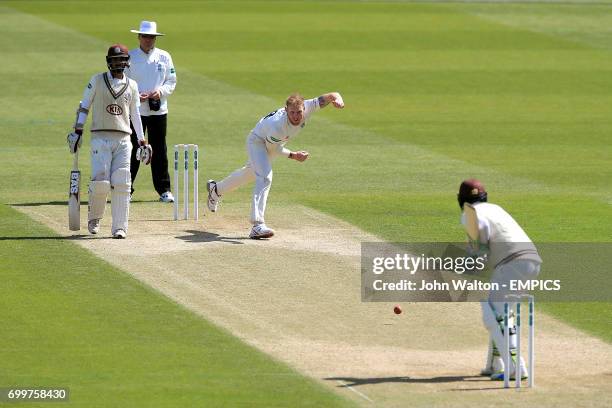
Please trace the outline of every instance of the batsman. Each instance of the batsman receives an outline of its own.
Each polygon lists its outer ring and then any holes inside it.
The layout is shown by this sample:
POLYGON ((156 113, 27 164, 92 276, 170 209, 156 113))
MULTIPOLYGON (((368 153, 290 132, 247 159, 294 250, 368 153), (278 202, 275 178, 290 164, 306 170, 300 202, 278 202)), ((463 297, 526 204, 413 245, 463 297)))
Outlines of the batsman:
MULTIPOLYGON (((467 231, 471 246, 481 256, 486 256, 490 265, 495 266, 490 282, 499 284, 500 290, 490 292, 488 300, 481 303, 484 324, 489 334, 489 347, 486 365, 480 374, 489 376, 493 380, 504 380, 504 365, 508 352, 504 346, 504 329, 503 322, 505 295, 518 295, 517 291, 510 291, 510 281, 524 281, 535 279, 539 273, 542 261, 535 246, 525 232, 509 213, 499 206, 488 202, 488 195, 481 181, 474 179, 462 181, 457 197, 462 213, 461 221, 467 231)), ((517 370, 522 379, 528 378, 524 360, 517 361, 516 356, 517 339, 514 317, 509 325, 511 367, 509 368, 510 378, 516 378, 517 370)), ((514 303, 510 302, 510 311, 515 309, 514 303)))
POLYGON ((76 154, 82 143, 83 131, 88 114, 92 110, 91 137, 91 179, 88 192, 88 229, 91 234, 97 234, 100 229, 100 221, 103 217, 108 194, 111 193, 112 231, 112 238, 122 239, 127 237, 131 186, 130 163, 132 145, 130 139, 131 132, 130 118, 134 126, 140 145, 136 156, 145 164, 149 164, 153 153, 151 147, 145 142, 139 110, 140 101, 137 83, 122 73, 129 65, 130 58, 127 47, 121 44, 114 44, 108 49, 106 60, 108 71, 93 76, 84 90, 83 97, 78 108, 73 131, 66 136, 70 152, 76 154))

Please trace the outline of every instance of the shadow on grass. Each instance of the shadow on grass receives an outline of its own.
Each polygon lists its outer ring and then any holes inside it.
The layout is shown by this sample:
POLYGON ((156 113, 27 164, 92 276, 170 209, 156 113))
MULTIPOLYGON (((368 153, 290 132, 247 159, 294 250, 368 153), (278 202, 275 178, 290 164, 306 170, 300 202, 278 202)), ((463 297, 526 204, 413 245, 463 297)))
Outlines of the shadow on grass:
MULTIPOLYGON (((42 206, 55 205, 68 206, 68 202, 66 201, 50 201, 48 202, 44 202, 22 203, 15 203, 9 204, 10 206, 17 207, 35 207, 42 206)), ((89 203, 86 201, 81 201, 81 205, 89 203)))
POLYGON ((90 234, 76 234, 78 235, 62 236, 13 236, 15 237, 9 236, 0 237, 0 241, 6 241, 35 240, 71 240, 94 239, 112 239, 112 236, 100 236, 94 237, 90 234))
POLYGON ((389 383, 425 384, 427 384, 461 382, 472 382, 481 381, 492 382, 488 377, 477 375, 470 376, 444 376, 425 378, 413 378, 405 376, 397 377, 362 378, 348 377, 333 377, 325 378, 325 380, 332 381, 342 381, 344 384, 337 386, 341 388, 352 387, 363 385, 369 385, 389 383))
MULTIPOLYGON (((45 202, 15 203, 11 203, 7 205, 17 207, 27 207, 50 206, 68 206, 68 200, 64 201, 51 201, 45 202)), ((160 201, 158 200, 135 200, 133 199, 130 201, 132 204, 137 203, 155 203, 160 201)), ((81 200, 79 205, 88 205, 88 200, 81 200)), ((107 204, 111 202, 111 200, 107 200, 107 204)))

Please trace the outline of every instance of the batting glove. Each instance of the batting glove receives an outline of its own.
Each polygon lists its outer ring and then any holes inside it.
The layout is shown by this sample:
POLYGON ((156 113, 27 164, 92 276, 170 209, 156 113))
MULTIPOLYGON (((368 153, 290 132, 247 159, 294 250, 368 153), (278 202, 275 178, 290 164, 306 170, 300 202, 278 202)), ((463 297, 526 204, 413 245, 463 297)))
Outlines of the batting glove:
POLYGON ((82 142, 82 136, 83 130, 81 129, 75 129, 75 130, 67 135, 67 141, 69 148, 70 152, 74 155, 81 146, 82 142))
POLYGON ((145 143, 147 142, 142 141, 140 146, 138 148, 136 154, 136 159, 140 161, 142 163, 146 165, 150 164, 152 157, 153 152, 152 147, 148 144, 145 143))

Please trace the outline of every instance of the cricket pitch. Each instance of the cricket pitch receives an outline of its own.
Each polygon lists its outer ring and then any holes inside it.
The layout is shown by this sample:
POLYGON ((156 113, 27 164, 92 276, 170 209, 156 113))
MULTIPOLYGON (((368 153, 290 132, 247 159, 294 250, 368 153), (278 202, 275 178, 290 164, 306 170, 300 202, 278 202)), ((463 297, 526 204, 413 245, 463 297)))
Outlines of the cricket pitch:
MULTIPOLYGON (((232 204, 221 208, 219 213, 203 217, 198 221, 172 221, 172 206, 158 203, 135 203, 132 208, 128 240, 111 240, 109 211, 98 236, 91 236, 83 229, 75 242, 251 345, 362 404, 389 407, 414 406, 437 406, 460 407, 487 403, 499 406, 545 407, 612 406, 612 346, 543 314, 538 315, 536 331, 536 389, 503 390, 503 384, 478 375, 485 358, 487 334, 481 323, 480 305, 473 303, 414 303, 402 305, 405 313, 394 316, 392 303, 362 303, 360 297, 360 242, 381 240, 339 220, 303 206, 272 207, 268 224, 277 230, 277 236, 267 241, 248 240, 247 205, 232 204)), ((48 205, 17 208, 61 234, 70 237, 66 224, 66 207, 48 205)))

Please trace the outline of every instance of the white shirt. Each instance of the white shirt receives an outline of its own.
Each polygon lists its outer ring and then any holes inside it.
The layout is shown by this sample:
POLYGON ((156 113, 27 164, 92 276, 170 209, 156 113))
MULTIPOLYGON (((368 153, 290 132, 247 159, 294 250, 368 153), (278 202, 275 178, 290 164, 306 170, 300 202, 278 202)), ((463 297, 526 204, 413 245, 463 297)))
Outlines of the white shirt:
POLYGON ((304 100, 304 117, 302 121, 299 125, 292 125, 289 121, 286 110, 284 107, 270 113, 262 118, 251 132, 255 136, 269 144, 275 145, 278 150, 288 156, 289 151, 282 148, 289 140, 297 135, 305 126, 307 121, 313 112, 319 109, 318 98, 304 100))
MULTIPOLYGON (((133 81, 127 78, 124 73, 123 78, 114 78, 111 73, 107 71, 102 75, 105 75, 109 82, 114 92, 119 91, 124 87, 127 82, 128 86, 130 82, 134 85, 129 87, 135 95, 130 99, 129 104, 130 108, 129 113, 130 118, 136 132, 138 140, 144 140, 144 135, 139 113, 140 101, 136 96, 138 92, 137 84, 133 81)), ((98 81, 104 78, 99 74, 93 75, 84 91, 80 107, 88 111, 92 106, 98 85, 98 81)), ((79 112, 76 123, 80 123, 85 124, 88 114, 84 112, 79 112)), ((102 112, 94 112, 94 114, 99 114, 102 112)), ((130 134, 129 130, 126 131, 130 134)))
POLYGON ((143 102, 140 109, 140 114, 144 116, 168 114, 167 97, 174 92, 177 80, 176 74, 172 59, 169 53, 158 48, 154 48, 147 54, 140 48, 136 48, 129 51, 130 59, 130 67, 124 71, 128 76, 136 81, 140 92, 148 93, 157 90, 162 94, 160 98, 161 104, 159 111, 151 111, 147 102, 143 102))
MULTIPOLYGON (((479 227, 480 243, 488 245, 490 260, 496 266, 517 258, 530 259, 541 262, 536 248, 529 237, 512 216, 501 207, 497 205, 485 202, 478 202, 473 204, 477 216, 479 227)), ((465 214, 463 213, 460 221, 465 225, 465 214)))

